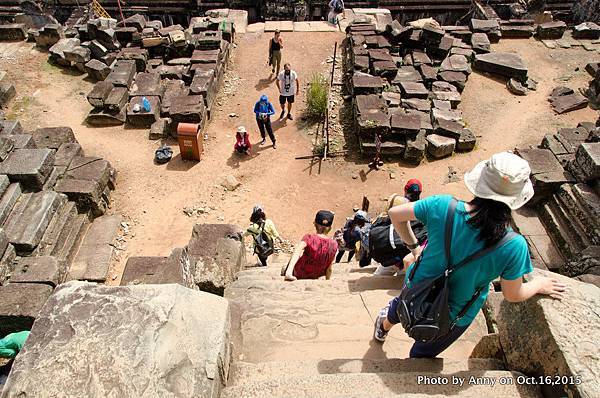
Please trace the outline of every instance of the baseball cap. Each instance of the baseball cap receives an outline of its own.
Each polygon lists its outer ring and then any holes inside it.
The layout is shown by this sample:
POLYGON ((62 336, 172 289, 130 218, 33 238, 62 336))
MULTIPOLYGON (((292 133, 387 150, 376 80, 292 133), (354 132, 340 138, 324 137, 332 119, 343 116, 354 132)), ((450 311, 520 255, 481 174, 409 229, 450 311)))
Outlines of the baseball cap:
POLYGON ((315 224, 327 227, 331 227, 333 223, 334 217, 334 213, 330 211, 326 210, 321 210, 317 212, 315 219, 315 224))
POLYGON ((422 183, 417 179, 410 179, 406 184, 404 188, 405 193, 421 193, 422 191, 422 183))

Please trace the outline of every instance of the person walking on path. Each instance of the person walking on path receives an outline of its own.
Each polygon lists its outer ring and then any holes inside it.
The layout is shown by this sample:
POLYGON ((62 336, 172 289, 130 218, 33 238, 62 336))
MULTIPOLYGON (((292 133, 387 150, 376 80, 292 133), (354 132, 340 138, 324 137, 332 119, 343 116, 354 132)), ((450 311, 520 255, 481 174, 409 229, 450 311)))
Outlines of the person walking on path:
POLYGON ((317 279, 324 276, 329 280, 332 274, 332 266, 337 248, 337 243, 332 239, 326 236, 331 230, 334 218, 334 214, 327 210, 322 210, 316 213, 314 222, 315 234, 306 234, 297 245, 288 265, 282 271, 282 275, 286 281, 294 281, 298 279, 317 279))
POLYGON ((287 101, 287 110, 288 112, 287 117, 290 121, 294 119, 291 113, 293 103, 294 103, 296 93, 299 92, 299 80, 296 72, 292 70, 290 64, 286 63, 284 66, 284 71, 279 74, 276 83, 280 93, 279 101, 282 109, 279 119, 283 119, 285 114, 285 105, 287 101))
POLYGON ((266 267, 268 258, 274 251, 274 243, 276 240, 281 242, 280 236, 272 220, 268 219, 261 205, 256 205, 253 209, 250 219, 251 224, 248 228, 244 236, 252 236, 254 243, 254 252, 258 257, 261 265, 266 267))
POLYGON ((270 140, 272 141, 273 149, 276 149, 276 139, 272 127, 270 117, 276 113, 273 106, 269 101, 267 95, 261 95, 259 101, 255 104, 254 108, 254 112, 256 116, 256 120, 261 134, 262 140, 259 145, 264 145, 266 142, 266 134, 268 133, 270 140))
POLYGON ((275 30, 274 35, 269 42, 269 64, 272 68, 272 73, 278 75, 280 71, 280 66, 282 57, 281 50, 283 47, 283 41, 279 30, 275 30))
POLYGON ((328 16, 328 22, 332 24, 337 24, 337 16, 344 11, 344 4, 343 0, 331 0, 328 5, 330 9, 328 16))
MULTIPOLYGON (((453 343, 466 331, 487 298, 489 283, 500 276, 503 296, 508 302, 521 302, 537 294, 544 294, 559 299, 564 297, 566 286, 555 279, 546 277, 537 277, 531 282, 523 283, 523 276, 533 271, 527 244, 523 236, 516 234, 510 230, 511 211, 519 208, 532 198, 534 191, 529 177, 531 172, 528 162, 509 152, 494 154, 489 160, 482 161, 464 176, 465 185, 475 198, 468 202, 459 201, 448 195, 437 195, 421 200, 394 207, 388 212, 395 229, 406 243, 417 261, 407 268, 404 290, 444 275, 452 263, 452 271, 448 278, 448 305, 449 315, 447 333, 424 342, 416 341, 410 351, 410 358, 436 357, 453 343), (419 246, 410 225, 411 220, 419 220, 428 228, 428 242, 424 249, 419 246), (485 248, 489 250, 486 254, 468 261, 458 268, 453 267, 485 248), (446 235, 450 238, 446 243, 446 235)), ((407 305, 404 297, 395 297, 379 314, 375 322, 374 340, 383 342, 392 327, 400 321, 400 303, 407 305)))

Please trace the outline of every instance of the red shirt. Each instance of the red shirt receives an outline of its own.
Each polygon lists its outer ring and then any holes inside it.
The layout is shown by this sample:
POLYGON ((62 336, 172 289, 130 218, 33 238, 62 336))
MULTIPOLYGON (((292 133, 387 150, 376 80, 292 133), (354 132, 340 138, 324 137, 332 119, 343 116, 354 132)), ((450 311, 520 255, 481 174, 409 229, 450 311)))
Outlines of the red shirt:
POLYGON ((325 275, 327 269, 333 261, 338 245, 333 239, 320 237, 316 234, 307 234, 301 240, 307 244, 303 254, 299 259, 294 269, 293 275, 299 279, 316 279, 325 275))

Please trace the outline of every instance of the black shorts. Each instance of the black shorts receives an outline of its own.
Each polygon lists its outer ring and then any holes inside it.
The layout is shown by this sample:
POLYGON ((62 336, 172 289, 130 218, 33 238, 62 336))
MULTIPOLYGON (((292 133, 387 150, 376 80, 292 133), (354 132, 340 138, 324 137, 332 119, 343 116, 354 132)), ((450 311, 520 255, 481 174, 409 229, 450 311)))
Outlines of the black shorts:
POLYGON ((286 100, 287 100, 288 103, 293 104, 294 102, 295 96, 293 95, 289 96, 285 96, 281 95, 280 94, 279 101, 281 105, 285 104, 286 100))

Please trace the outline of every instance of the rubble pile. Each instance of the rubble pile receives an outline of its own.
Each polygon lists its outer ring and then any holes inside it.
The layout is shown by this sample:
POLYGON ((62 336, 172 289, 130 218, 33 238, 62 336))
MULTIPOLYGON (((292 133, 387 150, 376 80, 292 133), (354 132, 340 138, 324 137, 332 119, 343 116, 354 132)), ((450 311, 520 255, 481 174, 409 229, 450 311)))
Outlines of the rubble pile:
POLYGON ((68 280, 78 279, 96 281, 105 281, 115 250, 113 241, 119 229, 120 216, 104 215, 109 203, 110 191, 115 189, 116 173, 110 163, 100 158, 85 155, 71 128, 67 127, 40 128, 31 132, 25 131, 19 122, 1 119, 0 124, 0 335, 30 328, 40 309, 55 287, 68 280))
POLYGON ((347 80, 348 91, 353 95, 353 109, 362 151, 371 152, 376 150, 375 135, 380 134, 382 139, 381 150, 383 154, 402 156, 404 160, 418 164, 427 154, 434 158, 446 157, 457 151, 471 151, 476 145, 476 136, 466 126, 458 106, 461 101, 461 93, 472 70, 472 63, 481 70, 517 79, 525 85, 532 84, 527 77, 527 69, 518 56, 512 54, 490 53, 490 43, 498 41, 502 34, 501 25, 495 20, 472 20, 470 26, 439 26, 434 20, 419 20, 404 26, 397 21, 390 21, 383 30, 367 18, 355 18, 348 27, 345 63, 350 76, 347 80))
POLYGON ((600 276, 600 119, 595 123, 587 122, 581 123, 575 128, 562 128, 555 134, 547 134, 538 148, 517 149, 517 154, 529 162, 532 172, 531 178, 534 185, 535 194, 530 204, 538 209, 540 217, 548 233, 567 261, 558 271, 571 277, 589 274, 600 276))
MULTIPOLYGON (((176 127, 179 122, 198 123, 202 128, 209 117, 228 62, 235 33, 233 22, 226 17, 194 17, 186 30, 181 25, 163 26, 160 21, 148 20, 140 14, 135 14, 119 24, 115 19, 97 18, 75 26, 76 32, 75 37, 60 37, 49 48, 51 61, 61 66, 74 67, 98 82, 86 98, 93 107, 86 120, 90 125, 100 126, 125 124, 139 128, 152 128, 151 137, 157 139, 169 134, 176 135, 176 127)), ((40 37, 47 37, 48 24, 38 32, 40 37)))

